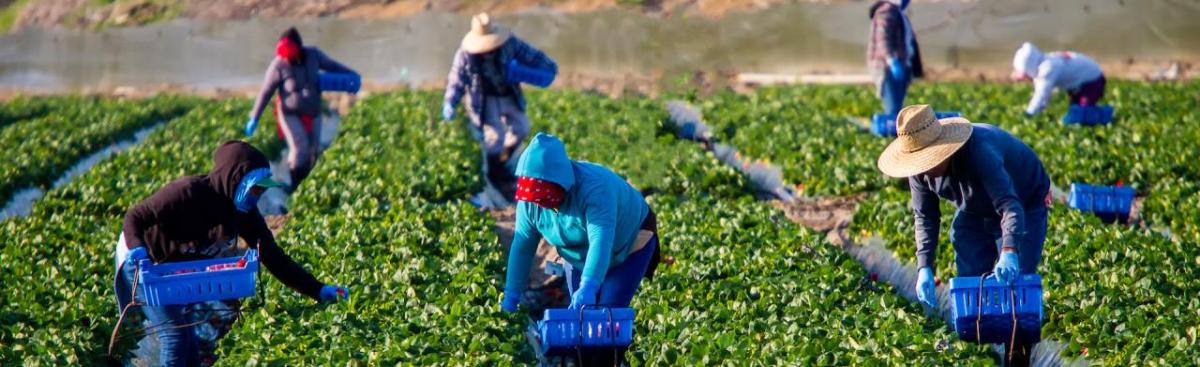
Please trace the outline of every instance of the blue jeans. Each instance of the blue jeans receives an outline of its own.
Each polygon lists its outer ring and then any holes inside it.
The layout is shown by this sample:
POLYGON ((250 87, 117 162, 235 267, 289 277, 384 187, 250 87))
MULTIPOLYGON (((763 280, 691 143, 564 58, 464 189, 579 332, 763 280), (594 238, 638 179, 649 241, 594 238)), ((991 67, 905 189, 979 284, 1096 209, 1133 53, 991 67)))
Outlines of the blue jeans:
MULTIPOLYGON (((950 232, 950 239, 955 249, 957 271, 959 277, 976 276, 992 271, 999 255, 1001 233, 999 217, 993 216, 982 217, 958 211, 955 215, 950 232)), ((1019 262, 1021 274, 1036 273, 1041 258, 1047 230, 1047 209, 1043 208, 1027 209, 1025 213, 1025 234, 1018 239, 1019 262)))
MULTIPOLYGON (((601 306, 620 308, 628 307, 637 291, 651 261, 658 243, 658 235, 654 234, 644 247, 630 255, 620 264, 608 271, 596 297, 597 304, 601 306)), ((565 269, 570 280, 569 285, 569 291, 573 294, 580 285, 582 272, 578 271, 568 264, 565 269)))
POLYGON ((904 79, 894 79, 889 70, 885 68, 883 71, 883 79, 881 87, 881 98, 884 112, 893 118, 897 116, 899 111, 904 107, 904 100, 906 96, 907 89, 911 83, 911 77, 906 76, 904 79))
MULTIPOLYGON (((192 326, 180 327, 189 323, 187 316, 188 305, 156 306, 143 305, 133 307, 141 310, 145 320, 144 327, 148 329, 147 333, 157 337, 158 345, 158 363, 162 366, 196 366, 200 364, 198 340, 192 326)), ((119 295, 118 303, 119 307, 123 307, 120 298, 123 292, 126 296, 132 287, 131 281, 137 269, 135 266, 122 266, 118 272, 115 290, 119 295)), ((146 299, 140 287, 137 291, 137 299, 142 300, 146 299)))

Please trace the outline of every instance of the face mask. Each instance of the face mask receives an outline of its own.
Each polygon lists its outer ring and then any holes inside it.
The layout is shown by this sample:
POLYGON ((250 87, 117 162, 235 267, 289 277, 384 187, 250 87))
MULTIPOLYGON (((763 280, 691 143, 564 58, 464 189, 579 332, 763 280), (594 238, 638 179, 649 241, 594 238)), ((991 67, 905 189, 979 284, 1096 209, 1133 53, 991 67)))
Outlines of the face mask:
POLYGON ((256 208, 260 195, 254 195, 252 192, 257 183, 265 178, 270 177, 271 173, 269 168, 261 168, 250 171, 241 181, 235 192, 234 203, 237 210, 243 213, 248 213, 256 208))

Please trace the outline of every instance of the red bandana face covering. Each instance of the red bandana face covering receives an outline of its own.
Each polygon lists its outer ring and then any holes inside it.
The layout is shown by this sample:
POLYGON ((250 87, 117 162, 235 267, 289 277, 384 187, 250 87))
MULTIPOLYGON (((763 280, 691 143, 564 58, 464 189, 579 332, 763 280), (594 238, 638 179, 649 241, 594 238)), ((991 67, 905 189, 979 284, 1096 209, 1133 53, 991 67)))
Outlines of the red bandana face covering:
POLYGON ((300 47, 294 42, 286 38, 281 38, 277 44, 276 55, 287 60, 290 63, 294 63, 300 58, 300 47))
POLYGON ((516 200, 530 202, 547 209, 557 209, 564 199, 566 194, 564 189, 557 184, 551 182, 529 177, 519 177, 515 196, 516 200))

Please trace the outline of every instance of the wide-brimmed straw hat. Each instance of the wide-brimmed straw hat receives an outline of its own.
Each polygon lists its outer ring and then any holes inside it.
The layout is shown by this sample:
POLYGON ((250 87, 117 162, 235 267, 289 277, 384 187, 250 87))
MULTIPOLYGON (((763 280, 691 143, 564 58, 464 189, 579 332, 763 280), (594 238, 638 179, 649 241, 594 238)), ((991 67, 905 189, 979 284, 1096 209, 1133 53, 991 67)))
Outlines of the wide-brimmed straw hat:
POLYGON ((470 31, 464 37, 461 44, 461 48, 468 53, 476 54, 489 52, 498 48, 502 45, 510 38, 512 34, 510 30, 497 23, 493 23, 487 13, 480 13, 472 18, 472 23, 470 31))
POLYGON ((957 117, 938 120, 932 108, 927 105, 912 105, 901 110, 897 117, 897 138, 883 151, 877 162, 878 168, 886 175, 899 178, 913 176, 933 169, 950 157, 962 147, 971 135, 972 126, 969 120, 957 117))

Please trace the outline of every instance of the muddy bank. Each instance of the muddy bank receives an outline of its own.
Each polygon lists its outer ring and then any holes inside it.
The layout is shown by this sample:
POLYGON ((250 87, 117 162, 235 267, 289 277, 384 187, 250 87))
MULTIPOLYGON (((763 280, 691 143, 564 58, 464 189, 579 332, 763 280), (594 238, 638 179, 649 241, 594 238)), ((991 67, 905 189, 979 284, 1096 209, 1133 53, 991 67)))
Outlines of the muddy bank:
MULTIPOLYGON (((299 20, 260 18, 254 20, 213 22, 182 19, 144 27, 85 31, 31 29, 0 37, 0 89, 30 92, 79 92, 170 86, 200 90, 252 90, 261 80, 279 31, 296 23, 307 41, 362 72, 368 88, 439 88, 449 68, 451 57, 469 24, 467 15, 429 10, 416 16, 385 20, 367 20, 330 17, 299 20)), ((867 20, 864 1, 827 3, 798 2, 727 14, 721 17, 655 16, 620 8, 581 13, 567 13, 538 9, 498 17, 519 35, 557 59, 563 74, 555 87, 604 90, 610 93, 654 92, 683 82, 714 86, 731 85, 742 72, 790 76, 809 74, 866 74, 863 58, 867 20)), ((1007 75, 1012 51, 1024 40, 1033 40, 1046 50, 1069 48, 1093 55, 1112 75, 1141 79, 1157 75, 1194 76, 1192 67, 1200 55, 1200 8, 1161 2, 1126 4, 1118 0, 1070 0, 1054 1, 1016 0, 1003 2, 964 1, 920 3, 911 12, 933 80, 995 78, 1007 75)))
MULTIPOLYGON (((81 0, 41 0, 25 4, 17 4, 12 0, 0 1, 0 9, 10 6, 19 6, 12 29, 16 31, 28 28, 54 28, 93 29, 107 27, 137 26, 176 19, 190 19, 210 21, 246 20, 259 17, 297 19, 332 17, 355 19, 389 19, 415 16, 430 12, 445 12, 465 15, 486 12, 502 15, 533 11, 552 11, 562 13, 575 13, 617 9, 657 16, 694 15, 716 18, 732 12, 760 9, 786 2, 782 0, 565 0, 290 0, 123 0, 105 2, 81 0)), ((831 0, 804 0, 808 2, 831 2, 831 0)))

